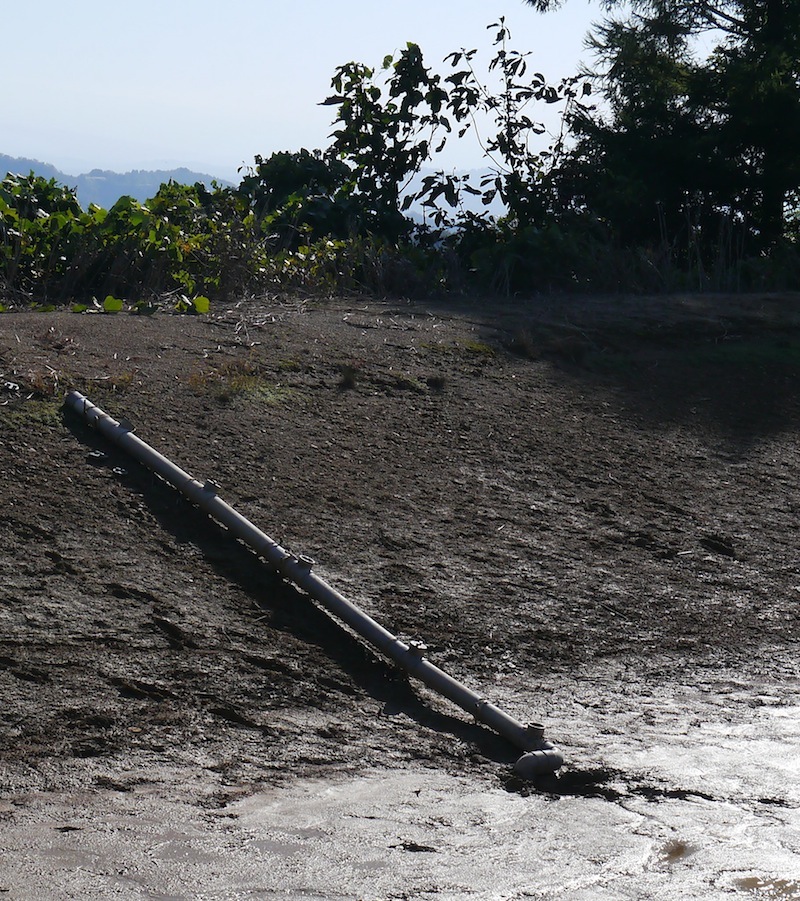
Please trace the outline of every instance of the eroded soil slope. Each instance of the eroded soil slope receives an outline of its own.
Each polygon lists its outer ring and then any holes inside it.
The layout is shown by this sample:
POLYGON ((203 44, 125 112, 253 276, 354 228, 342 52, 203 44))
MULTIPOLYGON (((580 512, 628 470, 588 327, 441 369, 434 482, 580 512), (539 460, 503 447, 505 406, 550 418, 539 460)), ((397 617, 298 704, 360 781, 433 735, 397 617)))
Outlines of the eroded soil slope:
MULTIPOLYGON (((313 556, 322 575, 397 634, 426 641, 433 661, 520 716, 566 726, 579 682, 581 703, 600 706, 630 689, 654 696, 678 674, 694 685, 722 674, 796 684, 800 566, 797 549, 800 502, 800 303, 793 297, 538 300, 512 305, 431 306, 346 300, 312 303, 276 298, 232 304, 205 317, 9 313, 0 317, 0 753, 7 792, 85 784, 125 789, 164 770, 189 773, 199 796, 233 796, 265 781, 416 760, 505 784, 515 753, 444 703, 407 682, 168 488, 62 409, 63 392, 75 386, 113 416, 134 422, 138 435, 200 479, 215 479, 224 498, 285 547, 313 556)), ((587 746, 570 749, 571 767, 588 773, 598 753, 587 746)))

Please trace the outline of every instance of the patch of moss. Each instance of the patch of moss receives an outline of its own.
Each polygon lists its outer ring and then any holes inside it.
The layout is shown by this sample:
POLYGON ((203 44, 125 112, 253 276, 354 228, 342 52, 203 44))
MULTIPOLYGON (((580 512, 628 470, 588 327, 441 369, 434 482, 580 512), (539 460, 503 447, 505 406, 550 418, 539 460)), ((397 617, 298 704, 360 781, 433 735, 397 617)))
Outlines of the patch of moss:
POLYGON ((496 354, 496 350, 486 343, 475 340, 469 340, 463 344, 465 350, 472 354, 488 357, 494 357, 496 354))
POLYGON ((453 346, 443 342, 438 342, 424 341, 419 344, 419 348, 439 354, 447 354, 453 352, 453 346))
POLYGON ((428 386, 412 376, 404 375, 398 375, 394 381, 394 387, 401 390, 408 390, 417 393, 427 393, 428 389, 428 386))
POLYGON ((5 427, 16 430, 31 428, 33 426, 59 427, 61 423, 61 401, 49 399, 44 400, 32 398, 13 401, 5 406, 0 407, 0 419, 5 427))
POLYGON ((287 402, 298 393, 293 389, 283 385, 271 383, 259 376, 243 375, 234 378, 224 384, 215 386, 221 402, 230 402, 236 398, 245 398, 272 406, 277 406, 287 402))

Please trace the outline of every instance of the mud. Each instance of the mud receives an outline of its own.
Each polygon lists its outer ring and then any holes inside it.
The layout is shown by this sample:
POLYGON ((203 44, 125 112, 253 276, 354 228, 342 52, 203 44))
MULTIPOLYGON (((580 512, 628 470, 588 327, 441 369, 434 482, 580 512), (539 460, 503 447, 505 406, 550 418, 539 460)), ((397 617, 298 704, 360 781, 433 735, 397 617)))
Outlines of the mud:
POLYGON ((800 897, 798 607, 800 572, 797 555, 800 303, 794 296, 732 298, 539 298, 526 304, 416 305, 355 300, 313 303, 273 297, 234 304, 207 317, 13 313, 0 316, 0 693, 0 890, 9 897, 643 898, 800 897), (322 576, 400 636, 424 640, 434 662, 522 719, 541 720, 568 760, 559 778, 529 786, 511 774, 517 752, 426 690, 406 680, 169 489, 61 408, 66 388, 76 387, 196 477, 218 481, 221 495, 282 545, 315 558, 322 576))

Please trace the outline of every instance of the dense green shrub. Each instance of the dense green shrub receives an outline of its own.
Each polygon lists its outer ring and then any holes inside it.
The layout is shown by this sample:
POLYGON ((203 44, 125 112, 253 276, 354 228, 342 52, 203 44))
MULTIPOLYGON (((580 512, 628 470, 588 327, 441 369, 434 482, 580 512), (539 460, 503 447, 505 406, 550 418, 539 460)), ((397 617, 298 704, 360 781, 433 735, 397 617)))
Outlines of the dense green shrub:
POLYGON ((145 205, 124 195, 108 210, 93 206, 83 212, 71 190, 36 176, 19 177, 8 175, 0 186, 0 278, 6 297, 48 304, 83 302, 111 294, 137 301, 176 292, 187 295, 223 295, 244 290, 257 278, 260 259, 252 216, 236 193, 218 188, 211 193, 202 186, 163 185, 155 197, 145 205))

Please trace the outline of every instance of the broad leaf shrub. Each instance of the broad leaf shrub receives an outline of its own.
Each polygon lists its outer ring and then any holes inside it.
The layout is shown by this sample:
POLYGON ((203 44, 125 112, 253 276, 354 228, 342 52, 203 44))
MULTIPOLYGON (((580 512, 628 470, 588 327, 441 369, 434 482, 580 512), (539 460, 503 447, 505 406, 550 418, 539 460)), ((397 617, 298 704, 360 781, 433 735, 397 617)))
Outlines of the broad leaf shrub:
POLYGON ((252 215, 260 236, 266 240, 273 251, 294 251, 323 236, 337 240, 347 239, 355 229, 355 211, 349 197, 350 168, 332 153, 302 149, 298 153, 282 152, 274 153, 267 159, 256 155, 253 168, 249 166, 234 194, 252 215))
POLYGON ((0 184, 0 277, 8 294, 39 295, 40 300, 60 300, 60 288, 69 275, 71 261, 80 254, 84 243, 86 230, 94 220, 94 213, 83 213, 73 192, 51 180, 31 176, 21 177, 8 175, 0 184))
POLYGON ((140 300, 175 293, 193 296, 222 296, 248 289, 256 280, 264 256, 259 251, 255 222, 246 205, 234 192, 220 189, 210 192, 203 186, 163 185, 153 199, 144 205, 129 197, 122 197, 108 210, 93 206, 83 212, 72 190, 32 175, 24 177, 8 175, 0 185, 0 283, 8 299, 57 305, 80 302, 109 295, 140 300))

